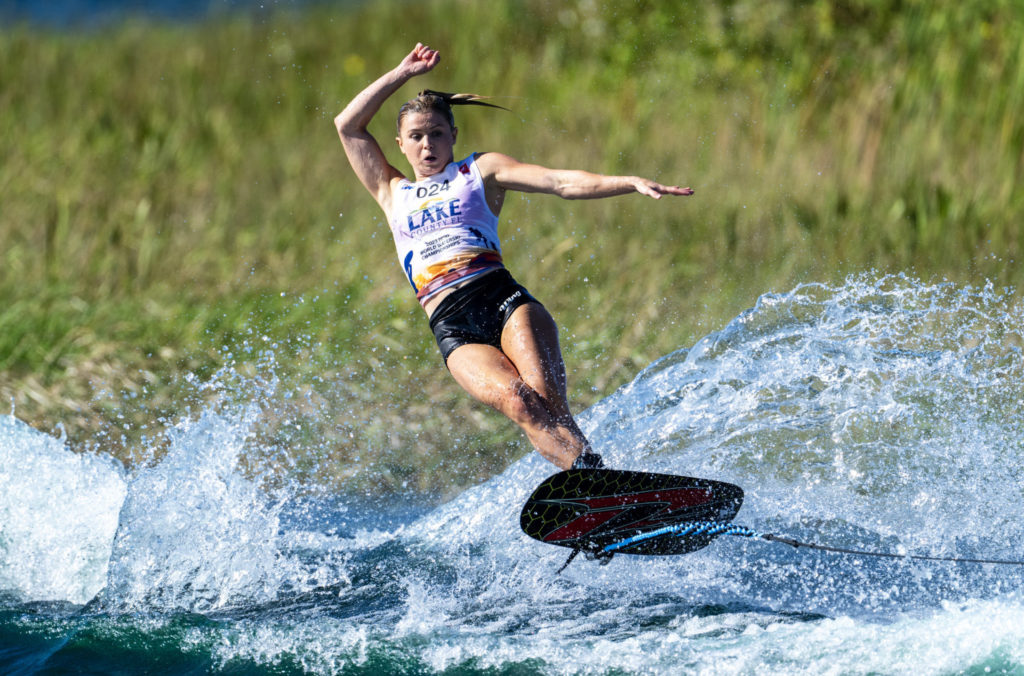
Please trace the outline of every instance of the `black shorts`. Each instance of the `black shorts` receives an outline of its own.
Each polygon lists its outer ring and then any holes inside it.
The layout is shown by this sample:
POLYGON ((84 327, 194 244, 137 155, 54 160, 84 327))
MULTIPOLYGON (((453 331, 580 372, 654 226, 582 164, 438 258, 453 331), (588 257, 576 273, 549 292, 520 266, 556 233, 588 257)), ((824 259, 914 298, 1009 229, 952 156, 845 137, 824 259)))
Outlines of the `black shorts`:
POLYGON ((456 348, 466 344, 485 344, 499 347, 503 328, 516 308, 526 303, 537 302, 524 287, 518 284, 507 270, 500 269, 481 276, 443 298, 430 318, 430 325, 445 362, 456 348))

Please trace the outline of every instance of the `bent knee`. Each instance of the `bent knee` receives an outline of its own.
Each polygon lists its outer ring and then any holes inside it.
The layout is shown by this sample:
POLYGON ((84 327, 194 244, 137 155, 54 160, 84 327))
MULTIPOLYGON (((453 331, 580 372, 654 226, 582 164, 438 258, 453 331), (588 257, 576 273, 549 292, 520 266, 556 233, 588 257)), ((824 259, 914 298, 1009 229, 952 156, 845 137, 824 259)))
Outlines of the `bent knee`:
POLYGON ((508 418, 521 425, 545 425, 550 424, 551 415, 540 394, 519 378, 510 385, 503 398, 502 406, 498 407, 508 418))

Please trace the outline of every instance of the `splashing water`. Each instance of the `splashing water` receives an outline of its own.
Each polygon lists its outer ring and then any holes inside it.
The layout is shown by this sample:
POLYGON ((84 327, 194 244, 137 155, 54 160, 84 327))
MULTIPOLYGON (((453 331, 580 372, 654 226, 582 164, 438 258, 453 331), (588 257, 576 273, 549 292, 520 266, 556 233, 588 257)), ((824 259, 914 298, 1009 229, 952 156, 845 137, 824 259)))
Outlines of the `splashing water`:
POLYGON ((279 505, 267 505, 256 486, 234 470, 248 436, 255 408, 250 409, 237 419, 206 413, 194 424, 186 424, 175 431, 168 455, 156 466, 142 470, 131 483, 127 499, 121 511, 122 527, 114 544, 108 585, 103 596, 104 605, 122 608, 174 610, 179 608, 203 610, 241 602, 269 601, 296 572, 278 549, 279 505))
POLYGON ((88 601, 102 588, 106 577, 111 545, 117 525, 117 513, 126 491, 123 469, 114 461, 92 455, 75 454, 68 450, 62 441, 36 431, 11 416, 0 416, 0 576, 0 591, 31 600, 66 600, 76 604, 88 601))
MULTIPOLYGON (((704 550, 681 557, 617 557, 606 566, 580 560, 555 577, 567 551, 530 540, 518 531, 518 507, 552 468, 534 454, 441 507, 383 507, 348 495, 328 499, 287 482, 271 491, 240 469, 243 459, 261 455, 255 428, 266 414, 258 392, 246 406, 206 412, 169 430, 166 456, 130 475, 105 458, 71 453, 62 443, 9 417, 0 420, 0 651, 0 669, 59 669, 88 654, 91 669, 143 670, 156 662, 171 671, 379 672, 542 673, 883 673, 1018 672, 1024 668, 1024 571, 1014 567, 868 559, 800 550, 761 541, 720 538, 704 550)), ((1024 310, 997 290, 866 275, 836 287, 813 284, 767 296, 716 333, 653 363, 630 383, 580 416, 581 425, 612 467, 704 476, 741 484, 747 495, 737 523, 835 546, 919 554, 1024 559, 1020 413, 1024 399, 1024 310)))

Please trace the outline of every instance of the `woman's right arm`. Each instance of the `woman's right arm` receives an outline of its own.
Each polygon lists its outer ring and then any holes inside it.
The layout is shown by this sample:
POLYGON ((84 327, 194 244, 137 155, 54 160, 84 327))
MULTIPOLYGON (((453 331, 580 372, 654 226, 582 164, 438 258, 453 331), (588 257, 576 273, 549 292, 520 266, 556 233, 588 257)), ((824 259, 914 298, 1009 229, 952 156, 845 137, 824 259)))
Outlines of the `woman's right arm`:
POLYGON ((386 212, 390 211, 391 182, 403 176, 401 172, 389 163, 376 139, 369 133, 367 128, 371 120, 386 100, 412 77, 427 72, 435 67, 440 59, 439 52, 419 43, 396 68, 380 77, 355 97, 335 119, 335 124, 348 159, 359 179, 386 212))

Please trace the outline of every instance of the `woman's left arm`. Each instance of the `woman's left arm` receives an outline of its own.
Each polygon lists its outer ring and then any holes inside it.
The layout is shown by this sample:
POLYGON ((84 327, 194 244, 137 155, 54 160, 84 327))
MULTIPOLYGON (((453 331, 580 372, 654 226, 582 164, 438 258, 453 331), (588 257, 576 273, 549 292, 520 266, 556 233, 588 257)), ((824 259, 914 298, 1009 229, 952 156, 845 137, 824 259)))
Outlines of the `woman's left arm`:
POLYGON ((657 199, 664 195, 676 195, 683 196, 695 194, 692 189, 664 185, 651 180, 635 176, 608 176, 577 170, 562 170, 524 163, 501 153, 488 152, 478 156, 477 164, 485 178, 491 180, 501 189, 523 192, 536 192, 556 195, 565 199, 590 199, 608 197, 636 192, 657 199))

